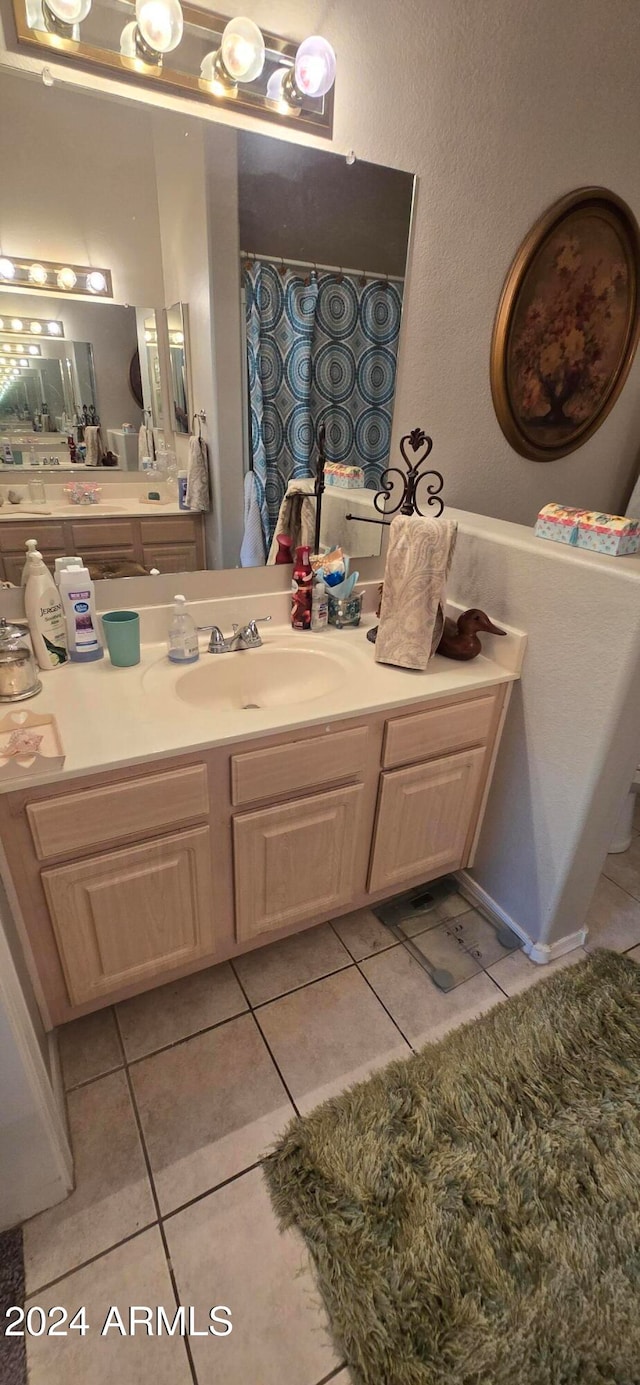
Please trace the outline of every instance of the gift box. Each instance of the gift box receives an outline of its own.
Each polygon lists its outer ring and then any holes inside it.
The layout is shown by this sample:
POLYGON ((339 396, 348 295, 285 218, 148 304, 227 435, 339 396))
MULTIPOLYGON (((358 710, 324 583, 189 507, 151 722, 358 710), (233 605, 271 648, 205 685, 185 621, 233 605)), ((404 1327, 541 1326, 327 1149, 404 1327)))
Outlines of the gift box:
POLYGON ((363 469, 358 466, 332 462, 326 462, 324 472, 325 484, 346 488, 364 488, 365 481, 363 469))
POLYGON ((534 533, 539 537, 614 556, 623 556, 640 551, 640 521, 628 517, 567 507, 551 503, 542 508, 538 516, 534 533))

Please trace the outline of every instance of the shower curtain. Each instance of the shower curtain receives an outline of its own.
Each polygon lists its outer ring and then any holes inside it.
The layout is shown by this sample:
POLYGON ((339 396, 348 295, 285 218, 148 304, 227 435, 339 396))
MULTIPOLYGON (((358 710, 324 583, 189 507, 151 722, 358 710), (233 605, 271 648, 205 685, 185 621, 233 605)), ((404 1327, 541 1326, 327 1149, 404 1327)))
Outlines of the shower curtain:
POLYGON ((305 279, 299 272, 256 261, 244 275, 249 399, 253 470, 267 549, 272 540, 280 506, 289 480, 312 475, 315 468, 315 445, 319 425, 326 424, 326 459, 362 466, 367 486, 377 489, 381 473, 388 464, 398 339, 402 304, 402 285, 381 280, 368 280, 363 285, 358 277, 319 272, 305 279))

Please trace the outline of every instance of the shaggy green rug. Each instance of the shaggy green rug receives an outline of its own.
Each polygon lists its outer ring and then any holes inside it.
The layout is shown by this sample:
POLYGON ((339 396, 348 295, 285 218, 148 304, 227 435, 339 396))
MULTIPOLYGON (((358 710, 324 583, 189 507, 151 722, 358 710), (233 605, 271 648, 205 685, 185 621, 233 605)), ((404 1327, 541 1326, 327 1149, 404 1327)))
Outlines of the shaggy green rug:
POLYGON ((300 1228, 313 1257, 338 1351, 349 1365, 355 1385, 638 1385, 640 1370, 640 966, 609 952, 599 952, 587 961, 561 971, 408 1060, 398 1062, 291 1125, 265 1169, 280 1224, 300 1228))

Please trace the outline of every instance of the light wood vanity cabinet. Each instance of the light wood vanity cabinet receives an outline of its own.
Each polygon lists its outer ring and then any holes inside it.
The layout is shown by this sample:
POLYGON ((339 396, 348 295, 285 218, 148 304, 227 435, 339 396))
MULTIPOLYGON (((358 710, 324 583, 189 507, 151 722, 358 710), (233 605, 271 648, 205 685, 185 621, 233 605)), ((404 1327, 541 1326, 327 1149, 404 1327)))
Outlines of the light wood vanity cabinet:
POLYGON ((49 520, 36 516, 28 522, 11 521, 3 524, 0 515, 0 579, 19 585, 25 560, 25 543, 27 538, 35 538, 47 564, 52 567, 56 557, 78 553, 90 563, 93 571, 118 560, 138 563, 148 569, 156 567, 163 573, 200 570, 205 567, 204 522, 202 514, 164 515, 155 513, 147 517, 123 516, 119 519, 90 517, 79 507, 79 519, 49 520))
POLYGON ((8 865, 6 880, 46 1025, 56 1024, 339 914, 370 904, 471 862, 502 723, 506 684, 476 693, 264 738, 184 757, 0 795, 0 827, 8 865))

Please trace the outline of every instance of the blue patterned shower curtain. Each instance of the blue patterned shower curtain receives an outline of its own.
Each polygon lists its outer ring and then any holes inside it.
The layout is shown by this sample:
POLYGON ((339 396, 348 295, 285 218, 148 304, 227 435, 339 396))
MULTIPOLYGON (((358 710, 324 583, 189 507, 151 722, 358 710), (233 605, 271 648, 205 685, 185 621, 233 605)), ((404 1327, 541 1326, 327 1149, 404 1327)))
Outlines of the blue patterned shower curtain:
POLYGON ((320 424, 325 423, 327 460, 362 466, 366 485, 377 490, 381 473, 388 464, 403 285, 380 280, 362 282, 353 276, 319 273, 307 281, 293 270, 282 271, 274 264, 257 262, 245 271, 246 325, 252 458, 266 546, 272 540, 282 499, 290 479, 312 476, 315 465, 315 442, 320 424))

